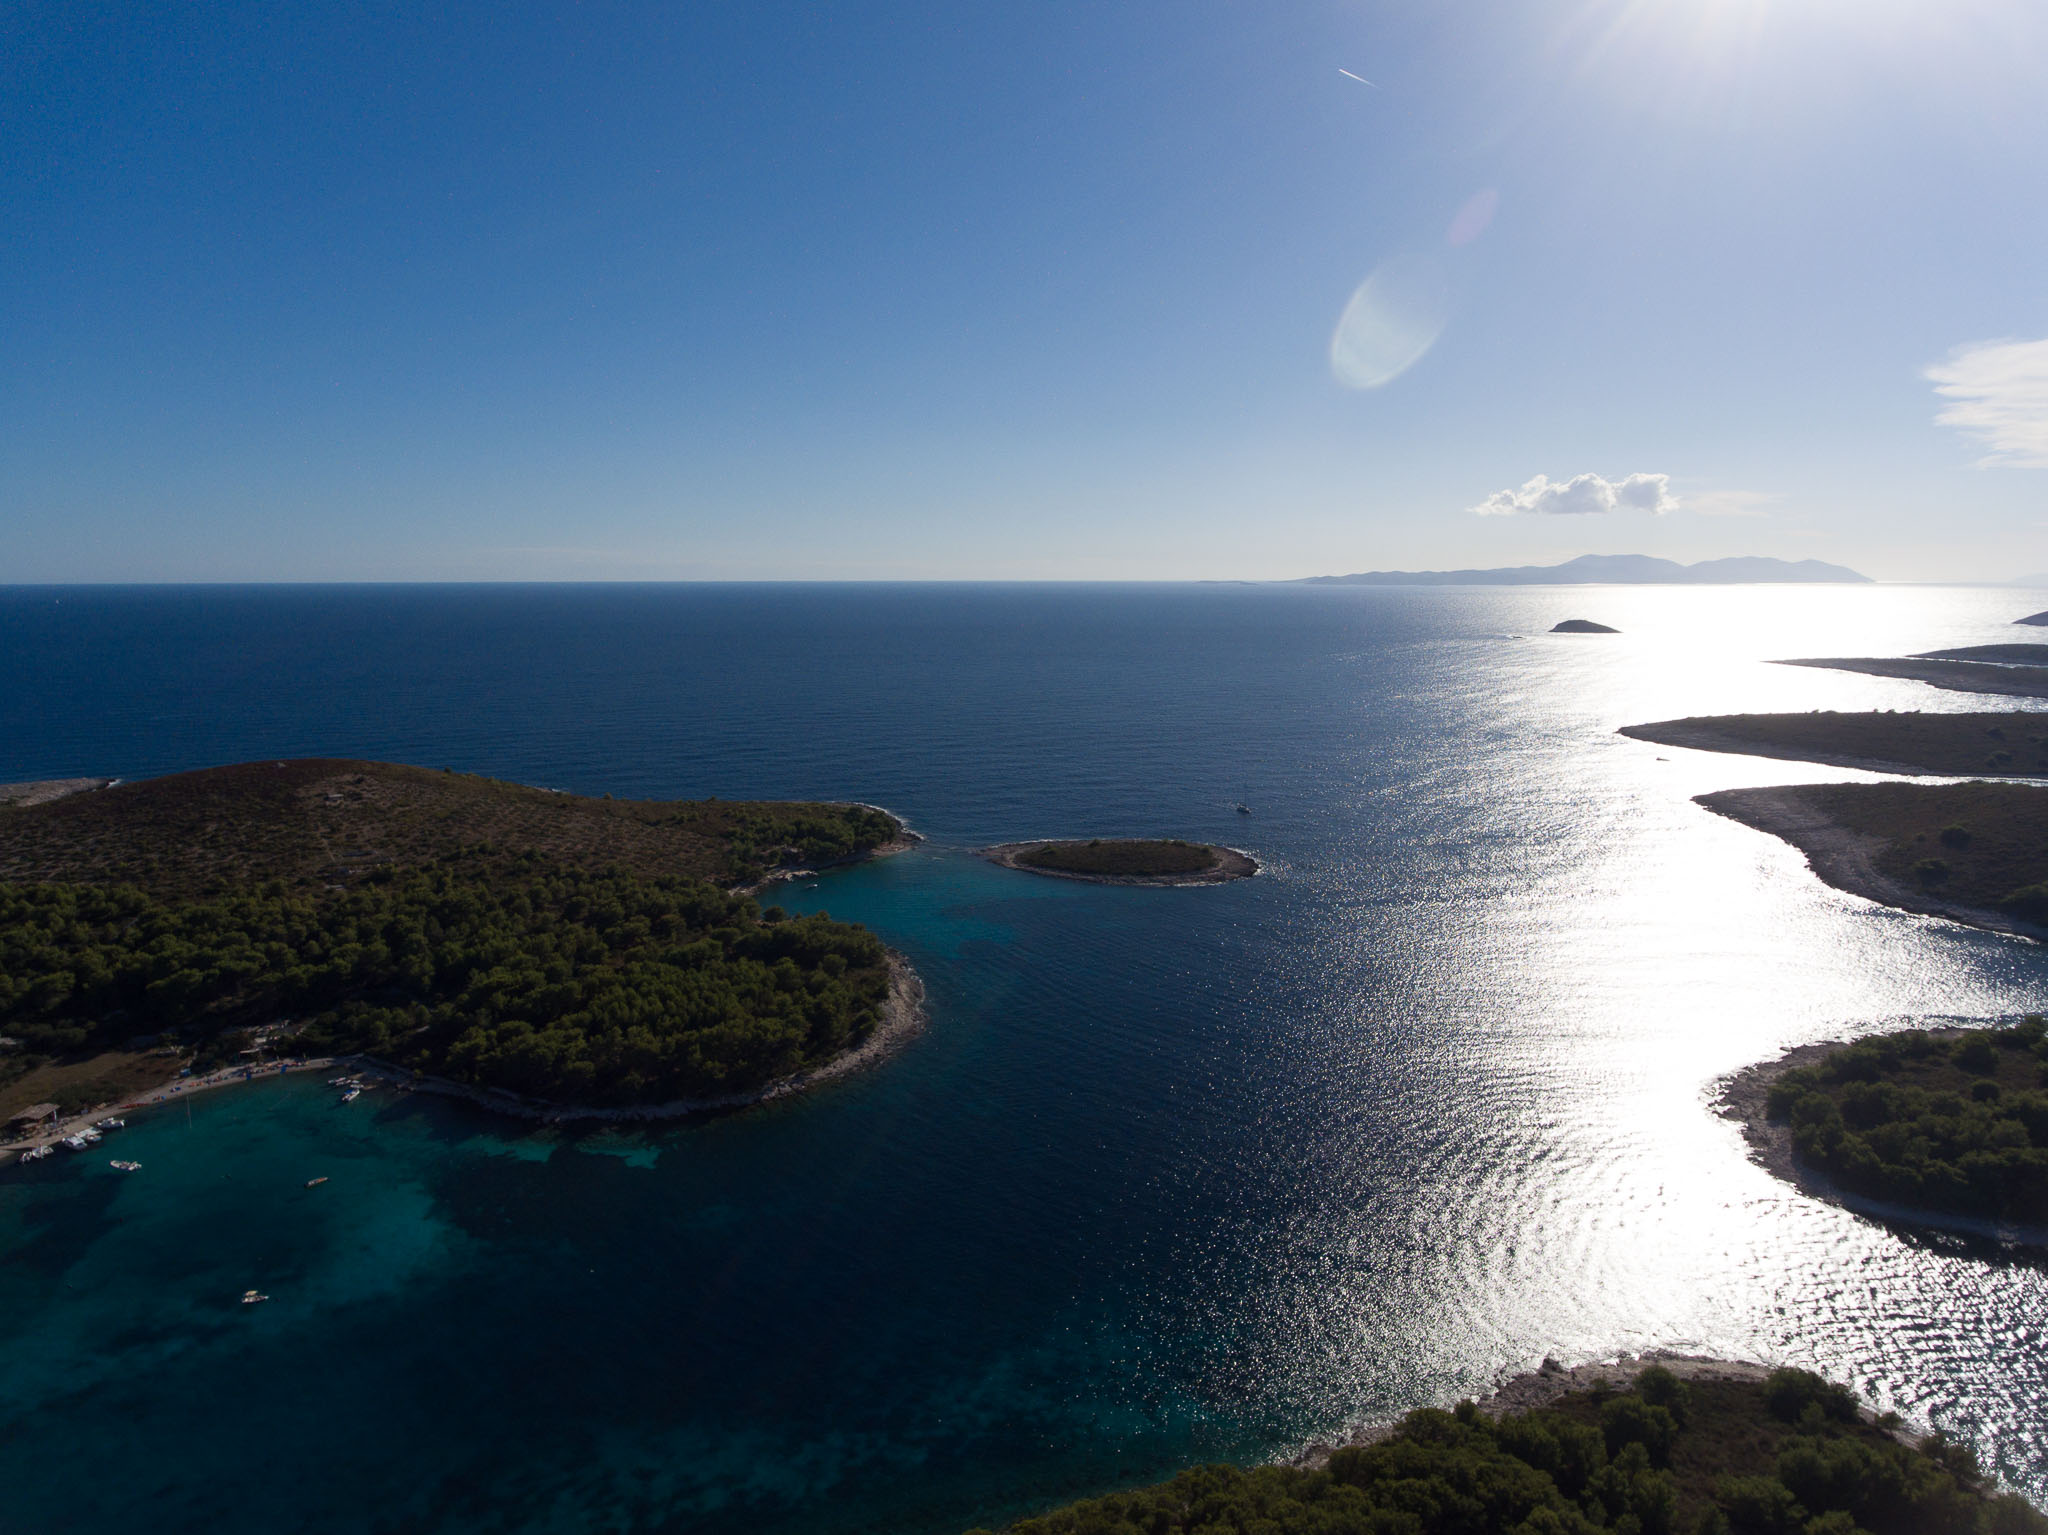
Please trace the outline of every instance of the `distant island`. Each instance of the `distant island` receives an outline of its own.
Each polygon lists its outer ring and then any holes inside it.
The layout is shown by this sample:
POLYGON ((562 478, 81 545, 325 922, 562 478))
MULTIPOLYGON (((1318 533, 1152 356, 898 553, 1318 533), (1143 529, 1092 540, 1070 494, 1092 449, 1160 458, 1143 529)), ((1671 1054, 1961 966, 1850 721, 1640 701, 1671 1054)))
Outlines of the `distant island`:
POLYGON ((1383 571, 1302 578, 1298 584, 1370 585, 1482 585, 1871 583, 1869 578, 1847 568, 1810 559, 1790 562, 1770 557, 1734 557, 1684 564, 1658 557, 1638 555, 1585 555, 1558 565, 1439 571, 1383 571))
POLYGON ((1695 717, 1620 727, 1620 735, 1669 746, 1828 764, 1879 772, 1955 776, 1989 773, 2006 777, 2048 777, 2048 716, 2014 712, 1950 714, 1815 711, 1803 713, 1695 717))
POLYGON ((1938 1435, 1912 1435, 1897 1416, 1862 1410, 1854 1392, 1808 1371, 1663 1355, 1568 1370, 1553 1361, 1511 1380, 1485 1402, 1461 1402, 1454 1411, 1423 1409, 1297 1465, 1201 1466, 1155 1486, 1113 1493, 1014 1522, 1008 1535, 1543 1535, 1843 1535, 1941 1531, 1953 1535, 2048 1535, 2048 1518, 1982 1474, 1970 1450, 1938 1435))
POLYGON ((1550 633, 1600 634, 1619 634, 1617 629, 1591 620, 1581 619, 1566 619, 1552 626, 1550 633))
POLYGON ((1248 877, 1256 873, 1259 865, 1248 855, 1230 848, 1175 839, 1097 839, 1021 841, 982 849, 980 855, 1003 866, 1035 873, 1099 883, 1135 885, 1207 885, 1248 877))
POLYGON ((863 805, 601 800, 450 772, 372 762, 304 760, 245 764, 105 787, 37 803, 0 806, 0 1028, 12 1048, 0 1058, 0 1091, 78 1107, 145 1087, 155 1077, 280 1055, 365 1055, 475 1092, 570 1108, 645 1108, 753 1095, 915 1025, 919 987, 906 966, 865 929, 817 916, 790 919, 746 892, 780 869, 849 861, 906 845, 901 822, 863 805))
POLYGON ((1983 1223, 1991 1230, 2040 1238, 2048 1229, 2048 1099, 2048 1022, 2032 1015, 2013 1027, 1912 1030, 1796 1049, 1732 1078, 1722 1098, 1725 1115, 1739 1120, 1760 1165, 1808 1192, 1853 1206, 1874 1201, 1945 1226, 1983 1223))

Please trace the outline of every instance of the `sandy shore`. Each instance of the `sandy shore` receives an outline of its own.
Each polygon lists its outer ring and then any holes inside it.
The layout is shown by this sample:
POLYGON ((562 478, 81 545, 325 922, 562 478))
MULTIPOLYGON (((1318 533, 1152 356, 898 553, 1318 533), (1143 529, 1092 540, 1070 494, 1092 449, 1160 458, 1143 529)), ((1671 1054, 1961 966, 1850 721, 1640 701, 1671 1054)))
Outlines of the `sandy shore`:
POLYGON ((1043 868, 1019 862, 1020 857, 1035 850, 1075 839, 1038 839, 977 849, 977 855, 1004 867, 1032 874, 1105 885, 1179 887, 1215 885, 1253 876, 1260 871, 1258 863, 1250 853, 1220 845, 1209 845, 1219 856, 1219 862, 1211 869, 1181 874, 1153 875, 1108 875, 1043 868))
POLYGON ((1787 786, 1725 790, 1696 797, 1695 802, 1713 812, 1783 839, 1804 853, 1813 872, 1828 885, 1881 904, 1999 932, 2039 939, 2048 938, 2048 928, 2021 921, 1999 911, 1945 901, 1924 890, 1908 887, 1878 871, 1873 856, 1884 847, 1883 839, 1842 826, 1813 803, 1810 790, 1829 786, 1787 786))
MULTIPOLYGON (((1601 1385, 1614 1389, 1626 1387, 1647 1367, 1659 1364, 1683 1380, 1764 1381, 1772 1367, 1757 1363, 1678 1354, 1665 1351, 1651 1351, 1640 1356, 1620 1355, 1615 1361, 1590 1363, 1568 1368, 1549 1358, 1535 1371, 1516 1374, 1501 1381, 1493 1392, 1475 1404, 1492 1419, 1545 1406, 1568 1394, 1601 1385)), ((1373 1444, 1391 1436, 1399 1425, 1399 1418, 1361 1423, 1333 1442, 1312 1444, 1284 1463, 1316 1469, 1326 1464, 1336 1449, 1373 1444)))
POLYGON ((0 805, 30 806, 49 802, 74 794, 96 790, 116 783, 114 778, 79 778, 0 784, 0 805))
MULTIPOLYGON (((1747 1067, 1724 1080, 1714 1106, 1720 1115, 1739 1124, 1752 1161, 1805 1195, 1883 1221, 1948 1231, 2009 1245, 2048 1247, 2048 1229, 2004 1224, 1970 1216, 1918 1209, 1868 1198, 1841 1189, 1823 1173, 1796 1160, 1790 1126, 1769 1121, 1767 1109, 1770 1088, 1790 1071, 1815 1065, 1850 1042, 1831 1040, 1792 1048, 1779 1057, 1747 1067)), ((1986 1026, 1980 1023, 1945 1026, 1924 1030, 1932 1037, 1949 1038, 1986 1026)))

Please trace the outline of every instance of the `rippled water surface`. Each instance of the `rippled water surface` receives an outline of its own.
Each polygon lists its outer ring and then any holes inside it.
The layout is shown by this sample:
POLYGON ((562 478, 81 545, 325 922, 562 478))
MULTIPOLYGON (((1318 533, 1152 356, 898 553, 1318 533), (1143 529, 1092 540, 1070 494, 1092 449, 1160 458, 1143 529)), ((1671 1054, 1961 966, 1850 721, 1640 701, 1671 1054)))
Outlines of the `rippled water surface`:
POLYGON ((1802 1197, 1756 1169, 1709 1104, 1717 1077, 1790 1045, 1919 1018, 2048 1008, 2048 961, 2036 946, 1891 912, 1821 887, 1792 850, 1693 806, 1706 789, 1860 775, 1656 747, 1614 736, 1620 723, 1734 709, 1983 707, 1913 683, 1762 664, 1773 656, 1888 653, 2006 639, 2040 594, 1929 588, 1350 590, 1221 587, 0 590, 0 780, 96 773, 141 776, 248 757, 335 754, 444 765, 597 794, 866 798, 905 814, 930 842, 778 898, 867 922, 911 956, 931 986, 931 1030, 888 1065, 799 1102, 658 1133, 532 1134, 453 1105, 372 1095, 344 1110, 315 1082, 279 1082, 136 1116, 119 1149, 145 1169, 124 1179, 95 1155, 0 1172, 0 1527, 239 1531, 951 1531, 1208 1458, 1273 1456, 1346 1423, 1482 1390, 1503 1370, 1661 1345, 1804 1364, 1972 1440, 2009 1481, 2048 1496, 2048 1279, 2041 1266, 1879 1225, 1802 1197), (966 850, 1016 836, 1094 832, 1185 835, 1245 845, 1268 866, 1257 880, 1204 890, 1107 890, 991 868, 966 850), (1616 624, 1616 637, 1548 636, 1569 615, 1616 624))

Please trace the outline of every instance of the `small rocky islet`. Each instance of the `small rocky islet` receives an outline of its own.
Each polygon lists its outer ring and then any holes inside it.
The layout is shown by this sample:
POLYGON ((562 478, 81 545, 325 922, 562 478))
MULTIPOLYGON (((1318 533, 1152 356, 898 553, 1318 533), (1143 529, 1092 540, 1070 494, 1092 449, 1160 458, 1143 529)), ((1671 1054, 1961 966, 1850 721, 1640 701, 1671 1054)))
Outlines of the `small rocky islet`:
POLYGON ((1259 872, 1256 859, 1242 851, 1218 845, 1175 839, 1092 838, 1084 839, 1046 839, 999 844, 979 850, 979 855, 1001 866, 1035 874, 1102 884, 1178 886, 1213 885, 1249 877, 1259 872))

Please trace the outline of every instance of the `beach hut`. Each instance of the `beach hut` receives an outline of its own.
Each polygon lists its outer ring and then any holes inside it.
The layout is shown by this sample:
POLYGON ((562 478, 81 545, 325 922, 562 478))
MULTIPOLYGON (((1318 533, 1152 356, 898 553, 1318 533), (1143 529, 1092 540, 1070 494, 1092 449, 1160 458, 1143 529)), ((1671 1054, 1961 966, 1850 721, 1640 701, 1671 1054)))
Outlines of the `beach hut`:
POLYGON ((14 1113, 8 1120, 9 1130, 16 1135, 28 1134, 54 1123, 58 1115, 58 1106, 53 1103, 43 1103, 26 1107, 14 1113))

